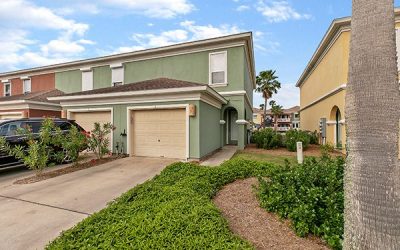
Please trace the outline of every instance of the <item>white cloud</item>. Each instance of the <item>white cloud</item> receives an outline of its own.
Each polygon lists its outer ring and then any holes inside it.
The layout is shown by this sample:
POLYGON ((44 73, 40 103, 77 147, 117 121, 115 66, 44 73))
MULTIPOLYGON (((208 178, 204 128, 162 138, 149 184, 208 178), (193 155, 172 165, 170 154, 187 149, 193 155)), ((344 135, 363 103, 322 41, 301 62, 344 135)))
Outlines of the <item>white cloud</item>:
POLYGON ((240 12, 245 11, 250 9, 250 6, 246 5, 241 5, 237 7, 236 10, 240 12))
POLYGON ((186 30, 178 29, 176 30, 172 30, 163 32, 158 35, 150 34, 135 34, 132 36, 133 40, 137 42, 141 47, 155 47, 166 46, 175 43, 183 42, 188 40, 188 33, 186 30))
MULTIPOLYGON (((282 84, 280 89, 279 89, 277 94, 273 95, 272 99, 276 101, 278 105, 282 105, 285 108, 289 108, 300 104, 300 96, 299 89, 294 85, 296 84, 282 84)), ((254 98, 254 107, 259 107, 259 105, 264 103, 264 99, 263 99, 261 94, 259 93, 255 93, 254 98)), ((268 103, 268 107, 269 109, 269 105, 268 103)), ((268 102, 270 101, 269 99, 268 102)))
POLYGON ((224 24, 219 26, 207 25, 195 25, 195 21, 185 21, 180 23, 180 26, 184 28, 192 34, 190 41, 191 40, 197 40, 210 38, 229 35, 230 34, 240 33, 241 29, 234 25, 232 25, 224 24))
POLYGON ((130 10, 136 12, 134 13, 143 14, 150 17, 157 18, 173 18, 178 15, 182 15, 187 14, 191 12, 195 9, 193 4, 192 4, 187 0, 145 0, 147 1, 139 0, 104 0, 102 1, 110 6, 118 8, 122 8, 125 10, 130 10))
POLYGON ((69 34, 75 34, 82 35, 89 29, 89 25, 83 23, 79 23, 75 21, 70 19, 66 19, 56 14, 51 10, 49 8, 37 6, 30 2, 23 0, 2 0, 0 3, 0 21, 3 27, 6 26, 14 28, 16 27, 23 28, 51 29, 58 30, 62 30, 69 34))
POLYGON ((55 13, 61 15, 66 16, 75 14, 80 13, 95 15, 100 13, 100 10, 98 6, 92 3, 83 3, 71 4, 71 2, 68 6, 60 8, 54 10, 55 13))
POLYGON ((125 46, 117 48, 113 53, 124 52, 132 51, 141 49, 159 47, 179 43, 196 40, 198 40, 227 35, 242 32, 237 26, 227 25, 214 26, 212 25, 197 25, 192 21, 184 21, 179 24, 181 28, 173 30, 165 31, 158 34, 146 33, 138 33, 132 35, 132 40, 138 45, 130 46, 125 46))
POLYGON ((265 3, 265 1, 261 0, 258 5, 257 9, 262 15, 266 17, 269 22, 273 22, 274 23, 286 21, 291 20, 310 19, 311 15, 306 14, 302 14, 297 11, 286 1, 274 1, 270 3, 265 3))
MULTIPOLYGON (((113 50, 112 54, 128 52, 139 50, 164 46, 190 41, 199 40, 223 36, 244 32, 238 26, 225 24, 217 26, 209 25, 198 25, 193 21, 182 21, 178 29, 165 31, 158 34, 150 33, 138 33, 132 35, 132 40, 136 43, 133 45, 123 46, 113 50)), ((254 45, 255 49, 267 54, 279 52, 280 43, 268 40, 264 37, 264 33, 257 30, 254 34, 254 45)), ((101 54, 107 54, 106 51, 101 51, 101 54)))
POLYGON ((54 11, 48 8, 39 6, 27 0, 2 0, 0 3, 0 33, 8 39, 0 39, 0 67, 4 70, 12 70, 23 67, 29 67, 62 62, 79 58, 81 54, 85 51, 85 46, 94 44, 94 42, 83 38, 85 33, 89 28, 88 24, 77 22, 72 19, 67 19, 61 16, 54 11), (56 30, 58 37, 49 41, 44 41, 30 38, 36 30, 56 30))

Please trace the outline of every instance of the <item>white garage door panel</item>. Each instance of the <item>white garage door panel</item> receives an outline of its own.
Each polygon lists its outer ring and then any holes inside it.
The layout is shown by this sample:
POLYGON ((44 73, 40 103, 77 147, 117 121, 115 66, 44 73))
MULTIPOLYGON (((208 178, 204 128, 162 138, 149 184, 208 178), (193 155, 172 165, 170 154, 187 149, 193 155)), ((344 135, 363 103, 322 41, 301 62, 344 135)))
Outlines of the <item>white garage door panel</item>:
POLYGON ((140 156, 160 157, 184 159, 186 158, 186 109, 169 109, 167 110, 154 110, 132 111, 132 129, 133 133, 132 140, 132 151, 133 155, 140 156))
POLYGON ((94 124, 95 122, 99 122, 100 124, 104 124, 110 122, 111 122, 111 112, 109 111, 103 111, 99 112, 79 112, 71 113, 70 118, 74 120, 82 127, 87 131, 90 131, 94 129, 94 124))
MULTIPOLYGON (((101 125, 104 124, 111 122, 111 111, 91 111, 89 112, 71 112, 70 115, 70 119, 72 119, 76 121, 76 123, 80 125, 85 131, 89 132, 94 129, 94 123, 98 121, 101 125)), ((111 134, 109 135, 110 149, 112 149, 112 138, 111 134)))

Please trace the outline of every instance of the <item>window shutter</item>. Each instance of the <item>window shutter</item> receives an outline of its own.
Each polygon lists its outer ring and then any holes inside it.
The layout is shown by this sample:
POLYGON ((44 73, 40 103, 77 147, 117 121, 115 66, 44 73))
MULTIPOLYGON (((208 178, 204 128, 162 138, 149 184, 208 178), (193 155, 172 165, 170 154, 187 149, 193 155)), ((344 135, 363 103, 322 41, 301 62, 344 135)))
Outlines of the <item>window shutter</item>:
POLYGON ((124 68, 122 67, 118 67, 116 68, 112 68, 112 86, 115 86, 123 84, 124 76, 124 68))
POLYGON ((23 88, 24 94, 26 93, 30 93, 31 91, 31 79, 24 79, 23 82, 23 88))
POLYGON ((86 91, 94 89, 93 88, 93 71, 91 70, 87 71, 82 71, 82 91, 86 91))
POLYGON ((219 52, 221 53, 216 53, 210 54, 210 82, 211 84, 226 83, 226 79, 227 60, 227 56, 226 52, 219 52))

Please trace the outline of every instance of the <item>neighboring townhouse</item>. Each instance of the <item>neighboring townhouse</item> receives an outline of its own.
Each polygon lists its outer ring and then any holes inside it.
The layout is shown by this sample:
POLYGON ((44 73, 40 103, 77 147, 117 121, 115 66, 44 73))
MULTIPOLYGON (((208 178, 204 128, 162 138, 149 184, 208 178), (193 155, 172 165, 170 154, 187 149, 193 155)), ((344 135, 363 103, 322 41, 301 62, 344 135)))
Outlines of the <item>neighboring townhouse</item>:
POLYGON ((255 73, 252 33, 243 33, 228 36, 184 43, 163 47, 60 64, 0 74, 0 80, 17 79, 26 75, 31 76, 33 89, 33 76, 48 74, 54 74, 54 88, 66 93, 62 96, 47 98, 51 102, 60 102, 63 116, 75 120, 87 130, 93 129, 93 122, 111 122, 116 128, 111 137, 111 146, 114 152, 118 149, 133 156, 149 156, 196 160, 203 158, 227 144, 237 145, 240 150, 247 144, 252 118, 253 91, 255 87, 255 73))
POLYGON ((7 119, 12 119, 26 117, 40 117, 44 116, 51 117, 60 117, 61 113, 61 106, 56 102, 49 102, 46 98, 62 94, 62 92, 55 90, 55 73, 48 73, 31 75, 25 74, 16 74, 12 72, 9 73, 4 73, 0 74, 0 120, 7 119))
POLYGON ((260 128, 263 123, 263 114, 264 110, 259 108, 253 108, 253 123, 256 129, 260 128))
MULTIPOLYGON (((349 60, 350 38, 350 28, 351 18, 347 17, 334 20, 322 40, 296 85, 300 90, 300 110, 301 130, 320 131, 320 126, 325 132, 325 138, 321 133, 321 141, 334 145, 335 147, 345 151, 346 136, 345 105, 345 97, 346 87, 348 80, 349 60)), ((397 54, 399 58, 400 38, 400 10, 396 9, 395 13, 396 19, 396 24, 397 54)))
MULTIPOLYGON (((280 132, 285 132, 291 129, 298 129, 299 127, 299 112, 300 108, 299 106, 295 106, 288 109, 282 109, 282 113, 281 114, 277 116, 277 131, 280 132)), ((275 124, 275 116, 272 114, 271 109, 268 109, 266 113, 267 116, 266 121, 266 127, 269 127, 274 128, 275 124)))

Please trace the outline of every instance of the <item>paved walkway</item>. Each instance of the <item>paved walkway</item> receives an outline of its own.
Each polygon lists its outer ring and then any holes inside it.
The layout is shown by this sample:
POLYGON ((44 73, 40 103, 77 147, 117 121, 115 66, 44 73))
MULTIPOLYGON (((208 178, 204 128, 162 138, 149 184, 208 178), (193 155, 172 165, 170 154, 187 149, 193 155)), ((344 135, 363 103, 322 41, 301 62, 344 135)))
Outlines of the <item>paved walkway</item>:
POLYGON ((35 183, 20 185, 12 184, 9 176, 0 174, 0 249, 12 250, 17 249, 43 249, 45 245, 59 235, 61 231, 70 228, 89 215, 104 208, 108 203, 136 185, 142 183, 160 173, 163 168, 175 161, 170 159, 132 157, 118 160, 94 167, 67 174, 35 183))
POLYGON ((201 161, 201 165, 206 166, 218 166, 224 162, 225 161, 231 159, 236 152, 237 150, 237 146, 233 146, 227 145, 229 146, 224 146, 221 150, 217 152, 209 158, 202 162, 201 161))

